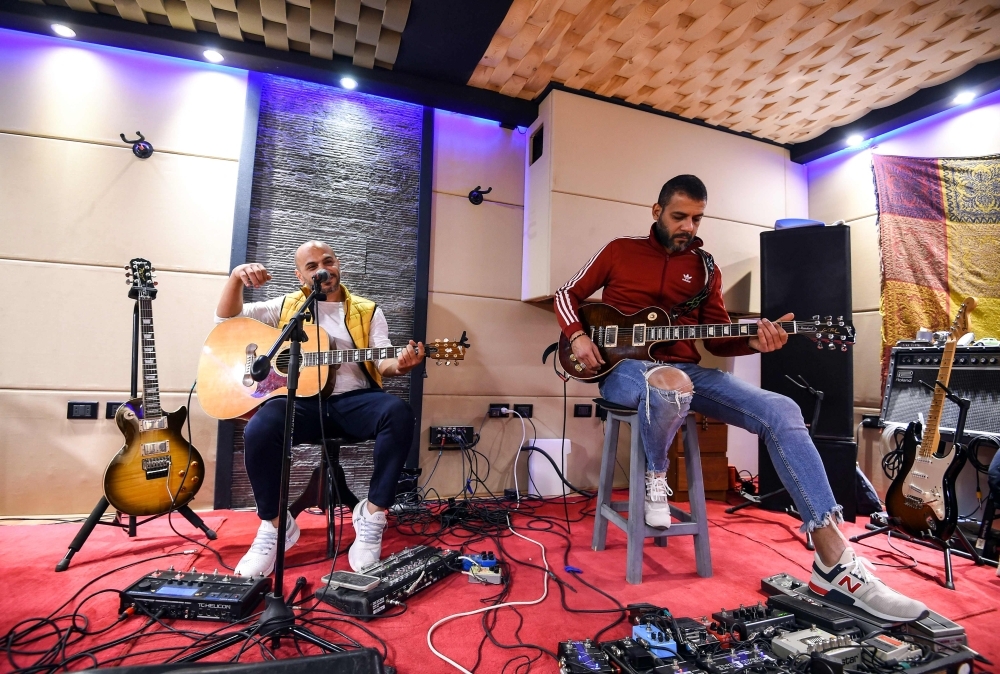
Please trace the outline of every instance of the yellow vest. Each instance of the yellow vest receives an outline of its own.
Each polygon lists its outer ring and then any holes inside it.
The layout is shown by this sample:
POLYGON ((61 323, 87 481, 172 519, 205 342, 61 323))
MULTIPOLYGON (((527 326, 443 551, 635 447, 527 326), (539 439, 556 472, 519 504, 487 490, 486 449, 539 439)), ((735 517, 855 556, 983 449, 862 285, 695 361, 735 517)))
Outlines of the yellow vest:
MULTIPOLYGON (((345 321, 346 327, 353 340, 355 348, 370 348, 369 342, 371 323, 376 307, 375 302, 357 295, 352 295, 345 286, 341 285, 344 296, 345 321)), ((285 296, 281 309, 278 328, 283 329, 290 319, 303 305, 307 296, 304 289, 285 296)), ((373 362, 366 362, 362 364, 366 372, 376 385, 382 387, 382 379, 381 375, 373 362)))

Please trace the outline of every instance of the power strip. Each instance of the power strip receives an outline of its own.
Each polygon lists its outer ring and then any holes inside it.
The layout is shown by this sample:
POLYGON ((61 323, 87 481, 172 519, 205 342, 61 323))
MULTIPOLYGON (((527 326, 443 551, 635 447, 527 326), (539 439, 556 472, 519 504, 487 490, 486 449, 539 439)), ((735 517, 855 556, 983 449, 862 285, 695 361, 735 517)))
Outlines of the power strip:
POLYGON ((431 450, 444 448, 447 449, 453 449, 458 447, 463 444, 467 447, 474 445, 475 432, 473 426, 431 426, 429 430, 429 441, 431 450))

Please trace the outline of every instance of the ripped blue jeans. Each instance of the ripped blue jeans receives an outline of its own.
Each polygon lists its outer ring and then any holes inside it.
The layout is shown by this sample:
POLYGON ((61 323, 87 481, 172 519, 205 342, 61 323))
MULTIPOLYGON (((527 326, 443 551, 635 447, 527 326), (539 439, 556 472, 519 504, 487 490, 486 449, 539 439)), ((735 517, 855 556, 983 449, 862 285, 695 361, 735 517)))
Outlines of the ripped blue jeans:
POLYGON ((639 409, 639 427, 645 449, 648 470, 665 471, 668 463, 667 455, 670 444, 690 410, 756 434, 764 441, 778 475, 803 517, 803 531, 842 521, 842 508, 836 502, 818 452, 809 435, 798 406, 788 397, 758 388, 727 373, 690 363, 661 363, 627 360, 619 364, 600 385, 601 395, 609 401, 639 409), (649 385, 646 378, 656 369, 664 366, 677 368, 687 374, 693 384, 694 394, 661 390, 649 385))

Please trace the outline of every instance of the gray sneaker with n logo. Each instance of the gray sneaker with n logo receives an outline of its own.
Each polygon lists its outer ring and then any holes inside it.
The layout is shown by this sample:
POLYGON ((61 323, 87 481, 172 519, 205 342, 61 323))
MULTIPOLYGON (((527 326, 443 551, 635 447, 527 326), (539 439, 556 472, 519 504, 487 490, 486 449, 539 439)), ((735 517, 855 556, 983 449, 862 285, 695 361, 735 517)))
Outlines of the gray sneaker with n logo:
POLYGON ((831 567, 825 566, 816 554, 809 584, 809 589, 832 603, 854 606, 882 619, 895 622, 908 622, 924 618, 928 613, 927 607, 921 602, 911 599, 888 587, 875 576, 870 561, 856 555, 852 548, 847 548, 837 563, 831 567))

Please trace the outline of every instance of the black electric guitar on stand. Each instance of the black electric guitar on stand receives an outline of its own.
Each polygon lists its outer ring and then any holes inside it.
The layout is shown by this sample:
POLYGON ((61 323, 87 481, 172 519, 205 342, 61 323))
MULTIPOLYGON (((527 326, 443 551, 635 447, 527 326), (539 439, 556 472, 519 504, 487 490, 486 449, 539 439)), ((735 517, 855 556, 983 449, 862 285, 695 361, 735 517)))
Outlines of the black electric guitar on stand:
MULTIPOLYGON (((654 347, 681 340, 727 338, 756 336, 758 328, 756 323, 717 324, 709 325, 672 325, 668 312, 656 307, 649 307, 628 316, 610 305, 596 303, 581 306, 578 313, 585 332, 598 348, 604 363, 597 371, 589 370, 574 355, 569 341, 564 334, 560 336, 558 353, 561 366, 568 375, 581 381, 598 382, 608 375, 620 362, 627 359, 652 360, 650 353, 654 347)), ((817 343, 818 349, 845 350, 855 342, 855 328, 842 317, 815 317, 809 321, 790 321, 779 323, 788 333, 804 335, 817 343)))
POLYGON ((183 406, 174 412, 166 413, 161 409, 152 310, 152 302, 157 292, 152 277, 152 267, 148 260, 136 258, 131 260, 127 269, 127 279, 130 286, 129 297, 137 300, 139 311, 139 349, 142 395, 129 401, 117 410, 115 420, 125 439, 125 444, 111 461, 104 474, 104 491, 108 502, 121 512, 135 516, 158 515, 186 506, 196 494, 204 479, 204 462, 198 451, 183 438, 182 431, 188 410, 183 406))
MULTIPOLYGON (((942 387, 936 385, 923 435, 920 421, 911 422, 906 430, 902 447, 903 459, 901 468, 886 494, 886 509, 892 521, 907 533, 917 538, 927 534, 947 542, 955 532, 958 515, 955 481, 966 460, 965 453, 954 448, 949 452, 939 452, 941 419, 946 395, 942 387)), ((970 330, 969 316, 977 303, 973 298, 967 298, 962 304, 950 329, 942 356, 936 381, 948 387, 958 339, 970 330)))

